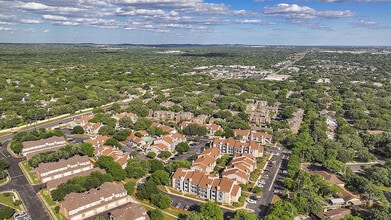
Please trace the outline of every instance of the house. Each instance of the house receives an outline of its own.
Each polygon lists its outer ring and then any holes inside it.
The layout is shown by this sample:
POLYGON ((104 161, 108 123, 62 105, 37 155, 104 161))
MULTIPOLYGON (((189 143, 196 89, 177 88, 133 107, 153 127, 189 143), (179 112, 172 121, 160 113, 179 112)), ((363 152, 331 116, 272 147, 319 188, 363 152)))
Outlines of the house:
POLYGON ((86 142, 90 143, 94 148, 97 148, 104 145, 105 143, 109 138, 108 136, 100 135, 95 135, 97 136, 93 136, 89 138, 86 142))
POLYGON ((51 180, 53 180, 68 176, 75 174, 93 169, 93 165, 87 156, 76 155, 66 160, 64 159, 59 160, 58 162, 40 163, 38 167, 34 169, 35 172, 44 184, 45 183, 51 180))
POLYGON ((70 122, 71 127, 79 126, 78 125, 83 127, 84 125, 88 123, 88 121, 94 118, 94 115, 92 114, 90 115, 85 115, 79 118, 74 119, 72 122, 70 122))
POLYGON ((104 126, 102 125, 104 124, 98 123, 100 122, 94 123, 87 122, 86 124, 82 126, 85 132, 86 133, 92 135, 94 135, 98 134, 99 129, 104 126))
POLYGON ((328 172, 324 171, 310 171, 310 173, 314 175, 318 175, 322 176, 325 181, 338 186, 343 187, 345 183, 338 178, 335 174, 332 174, 328 172))
POLYGON ((168 119, 171 120, 175 119, 175 112, 169 111, 154 111, 152 115, 153 118, 157 120, 164 120, 168 119))
POLYGON ((126 207, 119 208, 114 210, 109 213, 109 219, 112 220, 148 220, 150 219, 145 208, 142 206, 137 204, 131 203, 130 203, 125 206, 126 207))
POLYGON ((216 135, 214 134, 218 131, 224 131, 222 127, 219 125, 213 123, 211 124, 207 124, 205 125, 207 129, 209 135, 216 135))
POLYGON ((255 157, 262 157, 264 149, 263 146, 258 143, 254 141, 242 141, 236 140, 231 137, 227 139, 223 138, 215 138, 211 143, 211 147, 214 147, 219 148, 221 153, 226 154, 241 154, 246 153, 250 154, 255 157))
POLYGON ((126 117, 132 118, 131 119, 134 124, 138 119, 137 115, 133 114, 135 113, 122 112, 124 113, 120 113, 113 115, 112 114, 112 118, 116 119, 118 121, 123 118, 126 117))
POLYGON ((250 140, 250 132, 251 134, 250 130, 243 130, 239 129, 235 129, 233 130, 235 137, 237 137, 241 136, 242 141, 243 140, 247 140, 246 141, 250 140))
POLYGON ((39 153, 53 150, 53 151, 58 149, 66 145, 66 141, 64 137, 60 136, 62 137, 53 136, 48 138, 35 141, 26 141, 22 143, 23 147, 21 152, 23 156, 31 157, 32 156, 39 153))
POLYGON ((95 157, 98 158, 101 156, 109 156, 113 158, 115 162, 116 162, 121 165, 122 168, 125 169, 128 161, 129 160, 129 156, 125 154, 121 151, 111 146, 102 146, 95 149, 94 152, 95 157))
POLYGON ((262 143, 260 144, 272 143, 272 135, 267 133, 255 131, 251 131, 249 139, 255 141, 262 143))
POLYGON ((88 218, 97 215, 106 211, 120 206, 128 203, 131 201, 131 197, 127 193, 123 185, 119 183, 105 182, 100 187, 96 189, 92 189, 87 192, 81 193, 75 193, 73 192, 65 196, 64 201, 60 205, 60 212, 69 220, 80 220, 88 218))
POLYGON ((235 180, 224 177, 220 178, 216 176, 205 173, 198 170, 194 170, 185 168, 180 168, 175 171, 171 177, 172 182, 172 187, 179 191, 189 193, 197 196, 203 199, 207 199, 223 203, 232 204, 233 202, 237 202, 241 194, 241 189, 237 181, 235 180))
POLYGON ((235 155, 228 166, 227 165, 221 175, 224 177, 237 180, 240 183, 247 184, 250 179, 250 175, 253 170, 254 172, 257 167, 257 163, 255 157, 249 154, 245 153, 243 154, 239 154, 235 155))
POLYGON ((336 220, 343 219, 346 215, 351 214, 351 210, 344 208, 340 208, 338 209, 334 209, 324 212, 320 212, 316 214, 316 218, 321 220, 327 218, 327 219, 336 220))

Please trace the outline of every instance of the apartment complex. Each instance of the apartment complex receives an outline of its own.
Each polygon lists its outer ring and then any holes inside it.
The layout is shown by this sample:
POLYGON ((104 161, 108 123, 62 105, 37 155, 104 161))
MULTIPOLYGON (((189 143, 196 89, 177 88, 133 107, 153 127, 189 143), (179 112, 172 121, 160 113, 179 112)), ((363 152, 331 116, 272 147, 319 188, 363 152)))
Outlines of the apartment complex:
POLYGON ((178 168, 174 173, 171 178, 172 182, 172 187, 179 191, 186 192, 197 196, 203 199, 207 199, 212 200, 218 202, 230 204, 234 202, 238 202, 238 200, 241 195, 241 189, 239 185, 236 180, 230 179, 225 177, 219 178, 218 176, 207 174, 198 170, 194 170, 185 168, 178 168))
POLYGON ((231 137, 227 139, 223 138, 215 138, 211 143, 211 147, 219 148, 221 153, 226 154, 241 154, 246 153, 250 154, 255 157, 262 157, 264 149, 262 145, 261 145, 255 141, 235 140, 235 139, 231 137))
POLYGON ((39 153, 48 151, 52 150, 56 150, 66 145, 66 141, 64 137, 60 136, 62 137, 53 136, 53 137, 48 138, 35 141, 26 141, 22 143, 23 147, 22 151, 21 152, 23 156, 31 157, 32 156, 39 153))
POLYGON ((93 165, 87 156, 76 155, 66 160, 62 159, 60 161, 56 162, 42 163, 34 170, 43 183, 45 183, 51 180, 54 180, 86 171, 93 169, 93 165))
POLYGON ((106 182, 96 189, 92 189, 87 192, 81 193, 75 193, 73 192, 65 196, 64 201, 60 206, 60 212, 69 220, 80 220, 88 218, 109 210, 120 206, 128 203, 131 201, 131 197, 127 193, 123 185, 118 183, 106 182))

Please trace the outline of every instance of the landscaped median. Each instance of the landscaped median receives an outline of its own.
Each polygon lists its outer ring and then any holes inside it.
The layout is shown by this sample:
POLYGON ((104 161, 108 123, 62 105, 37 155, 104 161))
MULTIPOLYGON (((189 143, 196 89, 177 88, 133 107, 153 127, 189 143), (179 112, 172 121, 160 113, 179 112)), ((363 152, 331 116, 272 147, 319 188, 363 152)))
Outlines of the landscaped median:
POLYGON ((52 200, 51 196, 50 196, 48 191, 45 189, 43 190, 41 190, 38 194, 39 199, 41 200, 45 207, 45 208, 48 212, 52 218, 52 219, 57 220, 67 220, 59 211, 59 210, 60 209, 55 207, 59 207, 59 203, 56 202, 52 200))
MULTIPOLYGON (((174 210, 171 208, 166 208, 168 209, 161 210, 161 211, 164 216, 164 220, 174 220, 178 219, 181 215, 187 215, 187 214, 174 210)), ((159 208, 149 203, 148 201, 144 200, 137 200, 141 203, 139 204, 142 205, 148 210, 146 211, 151 211, 159 208)))
POLYGON ((19 165, 21 169, 25 175, 27 179, 31 185, 35 185, 42 184, 42 182, 36 175, 32 167, 29 166, 27 160, 25 160, 21 162, 20 161, 19 165))

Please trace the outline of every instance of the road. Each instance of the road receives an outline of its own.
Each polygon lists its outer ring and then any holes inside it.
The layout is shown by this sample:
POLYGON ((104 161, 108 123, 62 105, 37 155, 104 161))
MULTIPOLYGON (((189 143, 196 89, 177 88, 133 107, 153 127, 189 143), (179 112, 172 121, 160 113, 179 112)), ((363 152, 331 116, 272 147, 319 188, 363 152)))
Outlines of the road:
POLYGON ((283 185, 282 180, 285 176, 281 171, 286 168, 287 162, 287 156, 280 151, 280 153, 274 155, 272 160, 276 160, 275 161, 274 165, 268 165, 266 169, 270 170, 270 174, 265 176, 266 172, 265 171, 261 178, 265 179, 265 183, 262 189, 262 196, 258 200, 256 204, 247 204, 247 208, 254 210, 254 211, 260 219, 263 219, 268 213, 271 205, 275 190, 283 190, 283 185))
POLYGON ((2 146, 0 150, 1 157, 9 162, 10 166, 8 170, 11 180, 10 182, 0 187, 0 191, 16 191, 20 194, 21 199, 26 207, 28 212, 33 220, 47 220, 51 219, 43 205, 37 196, 37 192, 39 191, 39 186, 31 186, 18 165, 23 159, 19 158, 15 158, 10 155, 6 148, 9 141, 5 141, 2 146))

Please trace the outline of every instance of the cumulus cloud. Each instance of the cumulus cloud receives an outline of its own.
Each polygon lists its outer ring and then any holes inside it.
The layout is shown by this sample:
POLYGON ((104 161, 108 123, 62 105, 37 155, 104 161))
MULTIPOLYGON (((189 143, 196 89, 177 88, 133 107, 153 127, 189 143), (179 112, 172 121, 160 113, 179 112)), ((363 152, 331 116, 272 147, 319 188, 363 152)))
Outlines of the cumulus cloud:
POLYGON ((53 15, 46 14, 48 15, 42 15, 42 18, 48 20, 61 21, 65 21, 69 19, 63 16, 53 15))
POLYGON ((38 19, 20 19, 20 22, 26 24, 37 24, 42 23, 42 20, 38 19))
POLYGON ((291 5, 283 3, 272 7, 265 7, 264 10, 264 15, 269 16, 280 17, 288 19, 311 19, 320 18, 331 19, 344 18, 353 17, 354 13, 348 10, 344 11, 318 11, 309 7, 305 6, 300 6, 296 4, 291 5))
POLYGON ((4 27, 0 27, 0 31, 7 31, 14 30, 12 28, 4 27))

